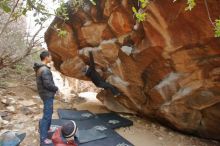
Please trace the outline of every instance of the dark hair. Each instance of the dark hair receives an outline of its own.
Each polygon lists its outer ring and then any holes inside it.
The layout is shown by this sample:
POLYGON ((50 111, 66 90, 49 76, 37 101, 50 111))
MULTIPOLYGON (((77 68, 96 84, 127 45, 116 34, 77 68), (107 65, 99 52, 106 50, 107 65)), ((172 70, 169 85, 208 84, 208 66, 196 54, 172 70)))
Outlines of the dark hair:
POLYGON ((43 51, 42 53, 41 51, 40 58, 42 62, 46 57, 50 56, 49 52, 47 51, 43 51))

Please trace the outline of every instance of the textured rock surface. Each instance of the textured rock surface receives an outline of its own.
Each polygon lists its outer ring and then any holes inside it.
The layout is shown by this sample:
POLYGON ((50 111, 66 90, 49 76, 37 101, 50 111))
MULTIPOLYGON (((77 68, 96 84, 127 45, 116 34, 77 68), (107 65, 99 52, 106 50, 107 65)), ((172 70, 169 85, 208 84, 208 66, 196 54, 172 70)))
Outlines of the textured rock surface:
MULTIPOLYGON (((185 12, 185 0, 173 4, 171 0, 156 1, 152 2, 146 10, 149 14, 147 20, 137 25, 130 8, 137 5, 134 1, 128 0, 99 0, 97 6, 91 6, 83 9, 74 14, 68 13, 71 17, 70 21, 65 23, 56 18, 47 31, 45 37, 48 47, 52 54, 56 69, 68 76, 84 80, 88 80, 81 72, 82 68, 88 63, 88 51, 93 50, 97 68, 101 69, 104 78, 119 89, 123 95, 116 99, 106 100, 106 97, 111 96, 110 91, 103 91, 97 96, 106 106, 116 104, 127 108, 128 109, 120 108, 121 111, 132 112, 159 120, 162 123, 184 132, 195 134, 202 137, 216 139, 220 140, 220 118, 219 114, 220 108, 220 40, 213 37, 214 35, 213 28, 208 18, 207 12, 203 1, 198 1, 196 7, 190 12, 185 12), (57 32, 51 28, 56 24, 69 32, 65 38, 59 38, 57 32)), ((208 1, 211 18, 214 20, 220 16, 220 0, 208 1)))

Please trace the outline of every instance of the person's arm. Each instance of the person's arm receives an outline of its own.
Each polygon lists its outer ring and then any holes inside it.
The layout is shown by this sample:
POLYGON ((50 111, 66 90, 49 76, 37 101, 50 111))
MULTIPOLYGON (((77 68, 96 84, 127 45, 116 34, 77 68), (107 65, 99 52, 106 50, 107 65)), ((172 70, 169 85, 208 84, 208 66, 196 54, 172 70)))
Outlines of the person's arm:
POLYGON ((56 92, 57 90, 58 92, 58 87, 56 87, 53 81, 51 80, 53 80, 52 75, 52 74, 49 70, 45 69, 44 69, 41 74, 42 82, 43 82, 43 86, 50 91, 56 92))
POLYGON ((89 51, 89 56, 90 60, 89 65, 92 70, 95 70, 95 65, 93 56, 92 51, 89 51))

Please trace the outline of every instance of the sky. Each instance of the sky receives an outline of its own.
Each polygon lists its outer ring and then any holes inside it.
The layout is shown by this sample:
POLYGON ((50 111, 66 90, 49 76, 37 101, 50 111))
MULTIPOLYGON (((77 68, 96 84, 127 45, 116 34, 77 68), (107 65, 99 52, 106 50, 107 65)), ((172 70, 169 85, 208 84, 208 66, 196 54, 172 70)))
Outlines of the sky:
MULTIPOLYGON (((27 32, 32 36, 36 33, 39 28, 40 27, 35 25, 35 21, 33 21, 37 18, 35 17, 33 17, 34 11, 29 11, 26 16, 27 28, 27 32)), ((55 11, 57 7, 58 9, 59 4, 58 3, 62 0, 43 0, 44 4, 45 4, 46 8, 49 12, 50 13, 54 13, 54 9, 55 11)), ((51 16, 44 24, 43 26, 44 26, 43 30, 39 33, 38 37, 42 37, 41 40, 43 42, 44 42, 44 34, 47 29, 52 21, 53 21, 54 17, 55 16, 51 16)), ((43 43, 42 43, 43 47, 47 48, 46 47, 46 43, 43 43)), ((66 1, 68 0, 64 0, 66 1)))

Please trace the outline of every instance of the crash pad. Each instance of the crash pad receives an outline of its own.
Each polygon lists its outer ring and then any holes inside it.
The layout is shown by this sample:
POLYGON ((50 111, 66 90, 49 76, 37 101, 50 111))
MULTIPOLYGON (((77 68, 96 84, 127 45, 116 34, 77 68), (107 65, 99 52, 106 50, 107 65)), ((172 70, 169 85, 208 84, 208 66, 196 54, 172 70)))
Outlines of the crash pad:
POLYGON ((78 141, 80 144, 89 142, 94 141, 108 137, 104 134, 105 133, 95 128, 90 128, 92 129, 83 130, 79 130, 76 136, 77 136, 78 141))
POLYGON ((19 145, 24 139, 26 135, 25 133, 20 134, 16 132, 10 131, 8 131, 4 133, 0 136, 0 146, 19 146, 19 145))
POLYGON ((95 115, 87 110, 79 110, 81 111, 74 110, 62 109, 58 109, 58 115, 60 119, 73 120, 85 120, 90 119, 95 117, 95 115))
MULTIPOLYGON (((100 118, 96 117, 93 117, 95 118, 80 121, 76 121, 76 125, 78 126, 79 132, 78 131, 76 142, 77 142, 79 146, 94 146, 92 145, 99 146, 133 146, 131 143, 122 137, 112 129, 105 124, 100 118), (79 136, 82 135, 81 137, 79 136)), ((51 127, 55 129, 69 121, 70 120, 57 119, 53 119, 51 123, 51 127)), ((52 135, 54 133, 51 133, 51 137, 52 135)), ((50 145, 48 146, 52 146, 54 145, 50 145)), ((45 145, 40 145, 43 146, 45 145)))
POLYGON ((97 116, 103 123, 104 121, 104 124, 113 129, 117 129, 118 128, 131 126, 133 125, 133 121, 130 120, 120 116, 121 115, 119 115, 115 113, 100 113, 102 114, 97 114, 97 116))
POLYGON ((109 137, 102 139, 88 142, 88 143, 79 144, 79 146, 135 146, 128 141, 115 132, 115 134, 109 137))

